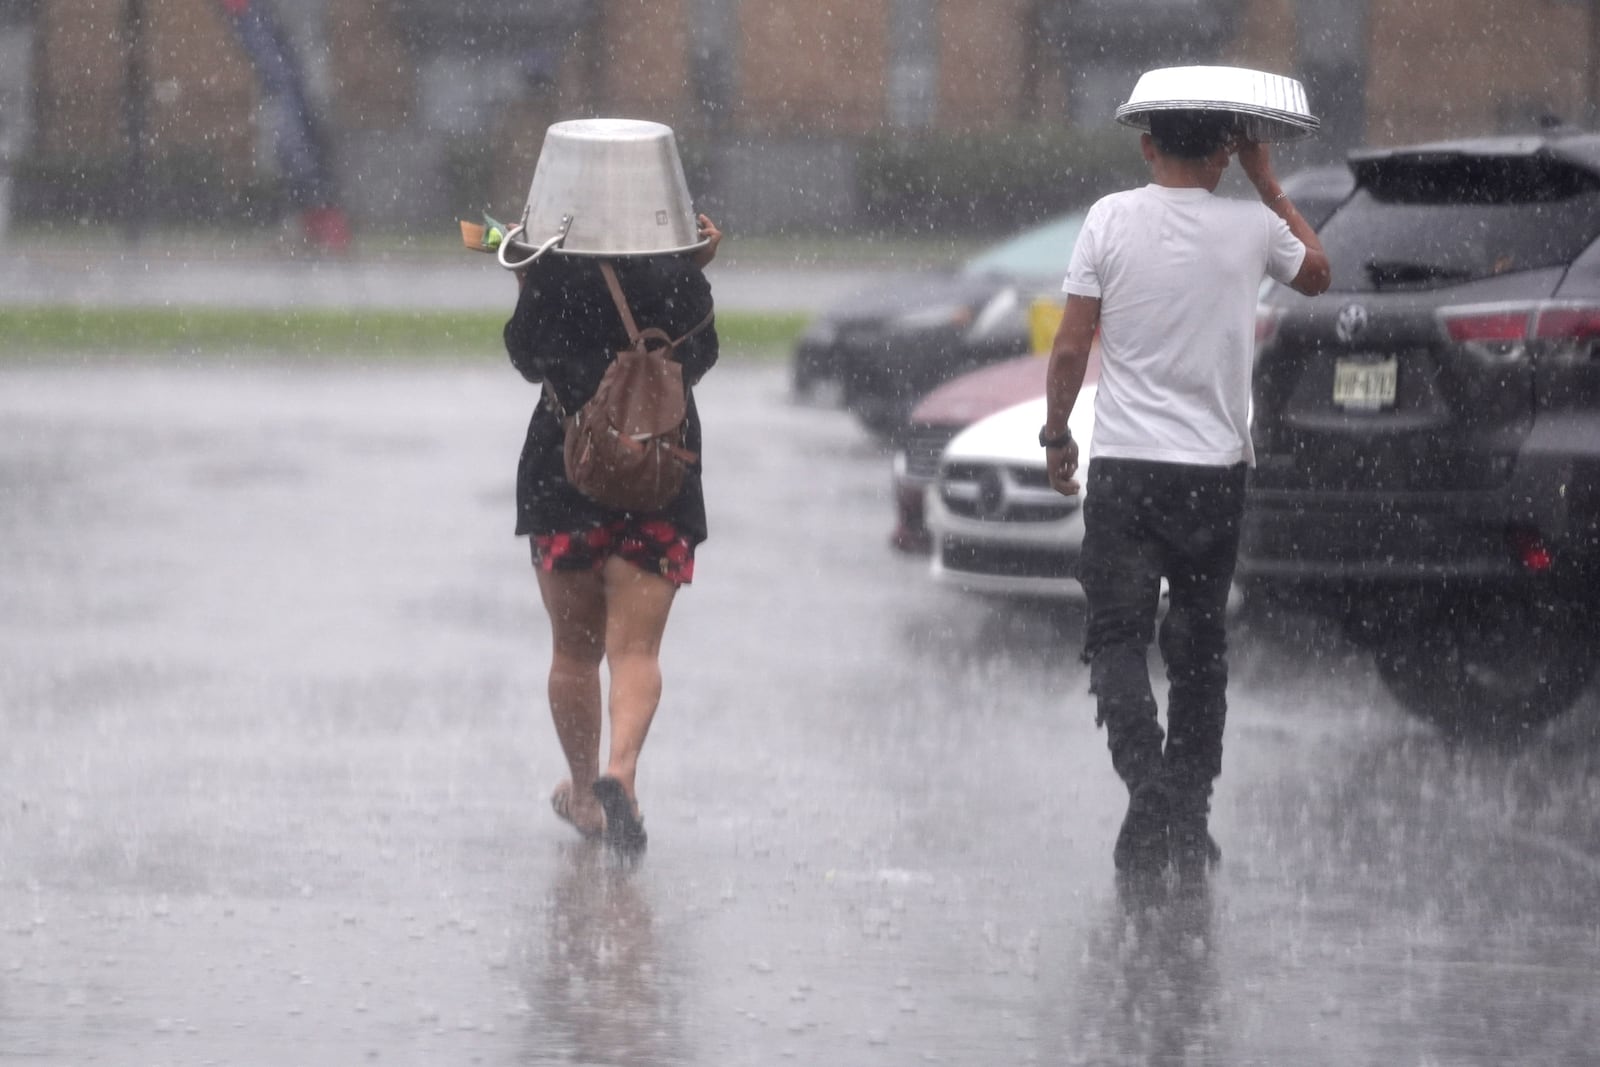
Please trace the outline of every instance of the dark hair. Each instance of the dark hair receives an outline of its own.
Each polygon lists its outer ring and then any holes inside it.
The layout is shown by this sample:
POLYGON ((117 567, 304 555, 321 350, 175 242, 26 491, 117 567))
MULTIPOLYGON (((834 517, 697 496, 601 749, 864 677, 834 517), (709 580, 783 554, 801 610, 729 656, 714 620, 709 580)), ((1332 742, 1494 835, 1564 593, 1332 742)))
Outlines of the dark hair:
POLYGON ((1161 110, 1150 112, 1150 132, 1158 149, 1165 155, 1188 159, 1205 158, 1224 146, 1237 130, 1237 117, 1228 112, 1199 110, 1161 110))

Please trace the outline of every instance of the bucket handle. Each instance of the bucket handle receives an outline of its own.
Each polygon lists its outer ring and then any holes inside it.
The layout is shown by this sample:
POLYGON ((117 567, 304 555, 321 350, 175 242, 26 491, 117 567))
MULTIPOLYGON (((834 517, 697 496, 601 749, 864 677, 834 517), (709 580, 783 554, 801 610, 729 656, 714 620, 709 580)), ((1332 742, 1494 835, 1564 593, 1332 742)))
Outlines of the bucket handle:
POLYGON ((519 270, 525 268, 565 239, 572 221, 572 216, 564 216, 560 231, 541 245, 526 258, 517 263, 507 262, 506 253, 514 238, 525 231, 525 225, 519 224, 510 227, 501 242, 497 251, 497 259, 501 266, 509 270, 519 270))

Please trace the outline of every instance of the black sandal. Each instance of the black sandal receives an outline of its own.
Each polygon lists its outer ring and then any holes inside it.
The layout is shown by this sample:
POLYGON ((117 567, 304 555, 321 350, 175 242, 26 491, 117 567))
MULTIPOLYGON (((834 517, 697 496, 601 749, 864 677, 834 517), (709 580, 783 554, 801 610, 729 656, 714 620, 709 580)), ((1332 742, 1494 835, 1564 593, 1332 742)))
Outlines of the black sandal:
POLYGON ((623 858, 634 858, 645 852, 647 837, 642 821, 620 782, 615 777, 605 776, 593 782, 592 791, 602 806, 606 819, 603 839, 608 848, 623 858))

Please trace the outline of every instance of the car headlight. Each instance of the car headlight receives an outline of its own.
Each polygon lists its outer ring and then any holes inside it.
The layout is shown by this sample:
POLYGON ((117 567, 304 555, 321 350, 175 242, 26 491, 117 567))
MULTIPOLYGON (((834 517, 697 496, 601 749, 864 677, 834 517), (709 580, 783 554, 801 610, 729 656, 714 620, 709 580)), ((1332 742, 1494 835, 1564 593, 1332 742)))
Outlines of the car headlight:
POLYGON ((941 329, 949 329, 964 330, 973 322, 973 310, 965 305, 941 305, 904 313, 895 317, 893 324, 898 329, 908 331, 919 331, 941 329))

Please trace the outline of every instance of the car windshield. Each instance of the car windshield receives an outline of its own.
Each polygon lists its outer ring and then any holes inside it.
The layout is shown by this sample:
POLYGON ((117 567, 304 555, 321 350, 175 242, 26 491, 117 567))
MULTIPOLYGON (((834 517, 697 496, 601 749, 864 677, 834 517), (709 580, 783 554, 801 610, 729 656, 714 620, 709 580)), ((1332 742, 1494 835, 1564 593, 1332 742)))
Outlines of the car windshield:
POLYGON ((1503 159, 1458 157, 1441 160, 1379 161, 1362 173, 1362 188, 1318 233, 1333 267, 1333 289, 1345 291, 1439 288, 1499 275, 1568 264, 1600 234, 1600 178, 1540 157, 1503 159))
POLYGON ((1073 248, 1084 219, 1083 213, 1077 212, 1056 219, 1024 232, 991 248, 968 261, 962 270, 967 277, 995 274, 1027 278, 1064 278, 1073 248))

